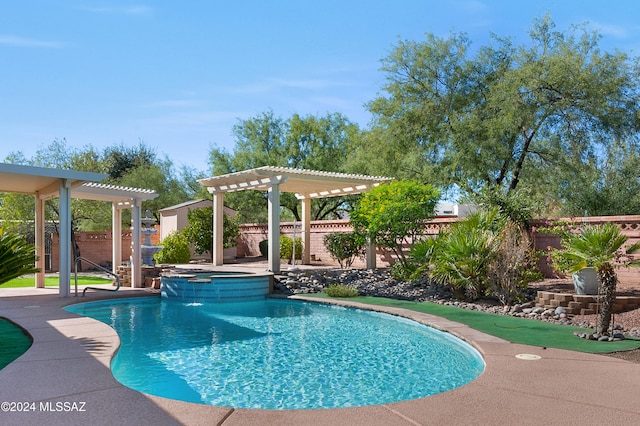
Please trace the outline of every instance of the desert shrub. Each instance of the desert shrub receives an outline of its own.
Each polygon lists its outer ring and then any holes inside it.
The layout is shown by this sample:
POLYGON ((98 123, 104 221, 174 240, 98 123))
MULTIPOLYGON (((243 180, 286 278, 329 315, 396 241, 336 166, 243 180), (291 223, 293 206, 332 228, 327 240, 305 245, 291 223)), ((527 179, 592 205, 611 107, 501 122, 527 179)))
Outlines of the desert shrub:
POLYGON ((504 305, 509 305, 522 299, 523 291, 530 282, 542 279, 542 275, 537 267, 538 255, 532 247, 528 236, 519 225, 510 220, 501 231, 494 247, 495 256, 488 267, 489 285, 489 293, 498 298, 504 305))
POLYGON ((333 233, 325 235, 323 239, 325 247, 327 248, 331 257, 338 262, 341 268, 347 268, 351 266, 356 257, 360 256, 364 253, 365 239, 360 233, 333 233))
POLYGON ((436 238, 426 238, 426 239, 419 241, 412 246, 407 256, 407 261, 405 265, 399 262, 394 264, 390 271, 391 275, 397 280, 418 279, 427 273, 433 257, 437 249, 437 245, 440 240, 436 238))
POLYGON ((269 241, 267 240, 263 240, 259 242, 259 250, 261 254, 261 256, 266 257, 268 256, 268 245, 269 241))
POLYGON ((537 280, 540 276, 537 266, 537 259, 526 233, 522 226, 500 213, 497 208, 489 210, 482 210, 455 224, 448 230, 442 231, 437 238, 437 249, 432 252, 430 262, 427 269, 430 277, 439 282, 451 285, 456 291, 473 300, 483 296, 492 296, 507 304, 519 299, 523 290, 529 282, 537 280))
POLYGON ((359 295, 359 294, 357 289, 351 288, 343 284, 334 284, 336 283, 328 285, 330 286, 326 288, 325 287, 324 292, 330 297, 339 297, 337 298, 355 297, 359 295))
MULTIPOLYGON (((280 238, 280 259, 286 259, 291 260, 293 252, 293 239, 287 236, 283 235, 280 238)), ((303 250, 302 239, 296 236, 295 241, 295 259, 301 259, 303 250)))
POLYGON ((186 236, 179 232, 173 232, 162 240, 161 245, 164 247, 154 255, 154 260, 158 263, 188 263, 191 256, 189 246, 189 242, 186 236))

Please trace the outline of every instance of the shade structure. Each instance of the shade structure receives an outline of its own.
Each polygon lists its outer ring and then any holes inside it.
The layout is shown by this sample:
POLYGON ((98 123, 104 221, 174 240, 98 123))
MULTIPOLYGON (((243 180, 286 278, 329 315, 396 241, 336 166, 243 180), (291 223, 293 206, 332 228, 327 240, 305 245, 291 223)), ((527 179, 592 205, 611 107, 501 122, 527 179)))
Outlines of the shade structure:
POLYGON ((213 253, 214 265, 223 265, 222 214, 222 201, 224 193, 246 190, 266 191, 268 195, 268 230, 269 248, 268 257, 269 269, 275 273, 280 273, 279 244, 279 201, 281 192, 294 193, 297 198, 302 201, 302 215, 303 263, 310 263, 310 257, 310 200, 314 198, 323 198, 357 194, 365 192, 382 183, 393 179, 388 177, 351 174, 271 166, 265 166, 257 168, 198 180, 214 197, 214 234, 213 253))
MULTIPOLYGON (((120 213, 123 208, 133 208, 133 236, 132 277, 135 283, 141 280, 140 233, 140 210, 142 201, 156 198, 159 194, 152 190, 100 184, 108 175, 99 173, 38 167, 0 163, 0 192, 10 192, 35 195, 35 242, 38 267, 41 271, 36 274, 36 286, 44 288, 44 203, 46 199, 58 198, 60 205, 60 245, 59 292, 61 297, 69 296, 71 264, 70 254, 71 250, 71 219, 70 199, 76 198, 111 202, 113 207, 113 235, 121 235, 121 217, 120 213)), ((121 254, 121 240, 114 237, 112 250, 114 259, 118 259, 121 254)))

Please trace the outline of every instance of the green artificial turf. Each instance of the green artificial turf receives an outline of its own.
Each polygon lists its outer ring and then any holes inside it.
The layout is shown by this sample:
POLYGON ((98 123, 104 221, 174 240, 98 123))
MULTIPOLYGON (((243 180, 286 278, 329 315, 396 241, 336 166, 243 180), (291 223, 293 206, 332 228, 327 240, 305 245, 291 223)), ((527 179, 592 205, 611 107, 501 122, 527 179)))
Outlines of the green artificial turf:
MULTIPOLYGON (((31 287, 35 286, 35 277, 20 277, 9 281, 1 285, 0 288, 8 288, 31 287)), ((87 276, 78 276, 78 285, 86 285, 109 284, 113 282, 113 280, 99 277, 87 276)), ((45 277, 45 287, 57 287, 59 284, 59 278, 55 276, 51 276, 49 277, 45 277)), ((72 277, 70 281, 70 285, 75 285, 75 279, 72 277)))
MULTIPOLYGON (((606 353, 629 350, 640 348, 640 339, 628 339, 616 342, 598 342, 579 338, 573 335, 573 331, 593 331, 586 329, 570 326, 547 323, 542 321, 533 320, 469 310, 428 302, 416 302, 376 297, 359 296, 359 297, 344 299, 368 304, 402 308, 435 315, 467 325, 479 331, 516 343, 534 346, 554 348, 591 353, 606 353)), ((326 299, 326 295, 309 295, 326 299)))
POLYGON ((12 362, 28 350, 32 343, 31 338, 25 333, 23 329, 5 318, 0 318, 0 370, 12 362))

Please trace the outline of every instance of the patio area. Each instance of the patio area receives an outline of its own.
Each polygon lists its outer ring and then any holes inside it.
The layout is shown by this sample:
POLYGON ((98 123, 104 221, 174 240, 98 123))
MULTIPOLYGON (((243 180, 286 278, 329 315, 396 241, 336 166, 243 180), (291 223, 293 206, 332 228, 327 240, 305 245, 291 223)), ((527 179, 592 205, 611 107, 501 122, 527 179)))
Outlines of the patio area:
MULTIPOLYGON (((158 293, 149 289, 125 288, 116 295, 89 291, 86 298, 60 298, 55 288, 0 288, 0 314, 23 326, 33 337, 34 343, 27 352, 0 372, 0 399, 3 403, 0 421, 6 425, 45 424, 51 425, 110 424, 263 425, 400 425, 445 424, 449 425, 496 424, 538 425, 542 423, 593 425, 609 424, 628 425, 637 424, 640 413, 637 397, 640 386, 640 365, 611 357, 513 344, 439 317, 393 308, 376 308, 393 314, 405 316, 447 330, 474 345, 483 355, 487 364, 485 372, 475 381, 452 391, 420 399, 376 406, 339 409, 281 411, 234 409, 181 402, 143 394, 120 385, 111 374, 109 364, 119 344, 118 336, 110 327, 93 319, 75 316, 61 308, 67 304, 107 297, 151 296, 158 293), (5 411, 9 402, 28 407, 29 411, 5 411), (540 356, 539 360, 530 360, 520 354, 540 356)), ((355 302, 340 301, 348 306, 355 302)))

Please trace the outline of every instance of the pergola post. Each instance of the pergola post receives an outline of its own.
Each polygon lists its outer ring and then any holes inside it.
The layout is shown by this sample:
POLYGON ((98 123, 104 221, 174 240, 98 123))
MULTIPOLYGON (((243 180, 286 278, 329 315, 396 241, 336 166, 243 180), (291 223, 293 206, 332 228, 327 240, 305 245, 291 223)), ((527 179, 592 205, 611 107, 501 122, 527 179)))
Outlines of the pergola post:
POLYGON ((366 249, 365 257, 366 269, 376 269, 376 245, 374 241, 367 235, 366 241, 366 245, 365 249, 366 249))
POLYGON ((224 216, 223 193, 215 191, 217 192, 213 192, 213 237, 212 258, 214 266, 222 266, 224 261, 224 216))
POLYGON ((40 197, 38 191, 35 195, 35 248, 36 262, 35 266, 40 270, 35 275, 35 286, 38 288, 45 288, 45 267, 46 269, 45 260, 45 236, 44 199, 40 197))
POLYGON ((280 196, 279 181, 271 183, 268 188, 268 269, 275 274, 280 274, 280 196))
POLYGON ((132 198, 132 241, 131 264, 131 287, 136 288, 143 287, 143 283, 141 283, 141 268, 142 260, 140 247, 141 247, 141 201, 136 198, 132 198))
POLYGON ((60 297, 68 297, 70 290, 71 253, 71 211, 70 207, 71 199, 71 195, 70 181, 67 179, 60 179, 59 188, 59 202, 60 206, 59 217, 60 221, 59 234, 60 261, 59 272, 59 293, 60 297))
POLYGON ((119 207, 117 202, 112 202, 112 271, 114 274, 117 273, 117 269, 122 261, 122 211, 119 207))
POLYGON ((302 241, 303 247, 302 264, 307 265, 311 264, 310 255, 310 247, 311 237, 310 233, 311 203, 311 199, 307 197, 302 199, 302 241))

